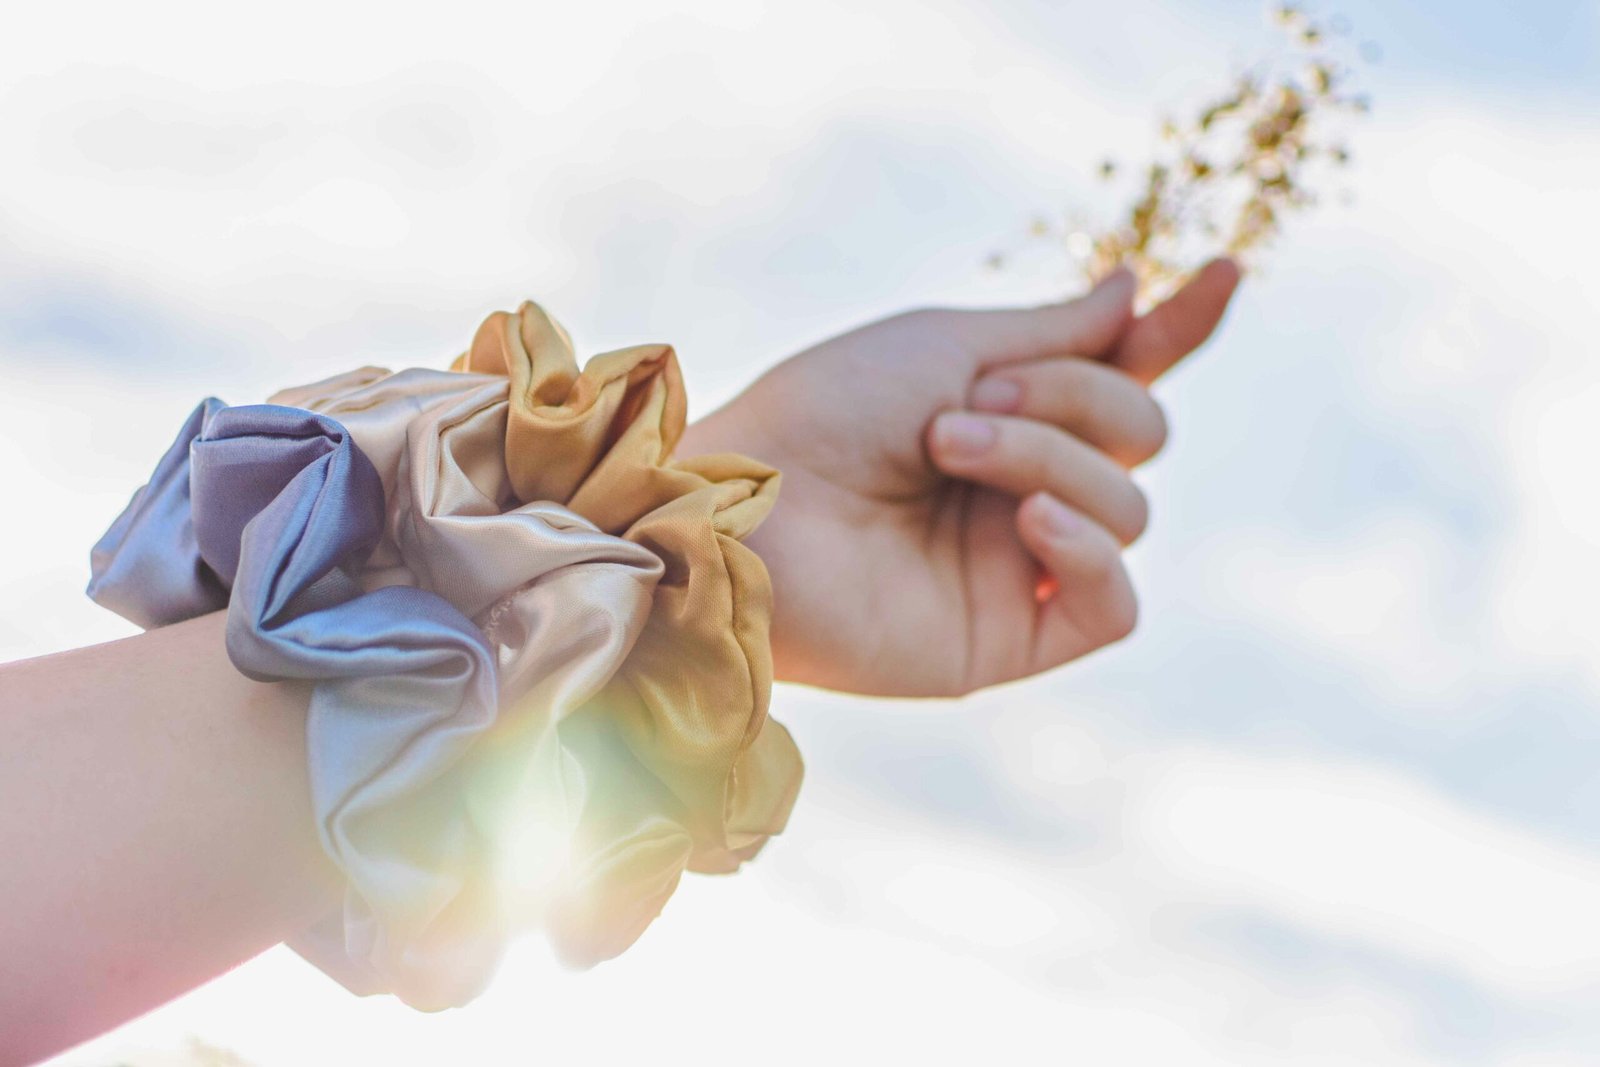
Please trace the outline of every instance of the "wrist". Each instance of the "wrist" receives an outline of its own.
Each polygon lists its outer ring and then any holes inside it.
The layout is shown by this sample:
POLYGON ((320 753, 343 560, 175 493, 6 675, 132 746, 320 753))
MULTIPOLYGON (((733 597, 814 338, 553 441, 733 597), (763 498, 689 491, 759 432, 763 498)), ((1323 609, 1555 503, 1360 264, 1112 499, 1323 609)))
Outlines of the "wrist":
POLYGON ((676 450, 678 458, 729 452, 743 454, 772 466, 784 475, 784 485, 770 515, 742 541, 760 557, 767 571, 773 592, 774 610, 770 635, 774 677, 778 681, 794 680, 788 663, 784 604, 788 587, 785 549, 782 536, 788 518, 794 510, 792 498, 799 487, 794 476, 785 471, 782 456, 745 416, 744 398, 740 397, 687 427, 676 450))
POLYGON ((735 452, 777 466, 764 447, 743 424, 741 405, 744 397, 739 397, 686 427, 675 451, 678 458, 720 453, 735 452))

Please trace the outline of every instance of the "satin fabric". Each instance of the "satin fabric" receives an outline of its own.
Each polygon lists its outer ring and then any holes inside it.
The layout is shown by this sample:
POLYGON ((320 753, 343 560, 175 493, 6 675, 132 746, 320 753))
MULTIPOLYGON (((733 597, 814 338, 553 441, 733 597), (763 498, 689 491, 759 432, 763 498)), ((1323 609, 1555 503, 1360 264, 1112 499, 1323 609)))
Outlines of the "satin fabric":
POLYGON ((272 405, 227 408, 209 399, 191 416, 146 486, 93 551, 92 597, 152 626, 228 606, 226 649, 240 671, 259 680, 294 678, 316 681, 306 720, 311 788, 323 845, 348 877, 343 914, 326 926, 338 951, 334 970, 349 982, 393 990, 416 1007, 437 1008, 470 1000, 491 977, 504 940, 504 922, 489 884, 476 875, 487 867, 484 836, 463 815, 456 794, 466 786, 472 765, 462 759, 496 718, 495 658, 477 627, 443 599, 422 589, 392 586, 365 593, 356 577, 382 536, 387 511, 379 473, 337 422, 302 410, 272 405))
MULTIPOLYGON (((500 655, 502 722, 485 750, 470 794, 481 825, 498 827, 497 876, 523 923, 548 925, 555 901, 569 895, 570 847, 588 792, 632 789, 620 774, 649 775, 649 769, 580 762, 557 734, 557 724, 587 701, 617 672, 644 626, 664 564, 643 546, 599 531, 584 518, 548 500, 519 505, 511 491, 503 451, 508 408, 505 378, 413 369, 393 374, 368 368, 274 395, 274 402, 291 402, 340 419, 392 488, 386 542, 374 556, 384 562, 363 576, 369 584, 402 581, 436 591, 476 620, 500 655)), ((638 911, 638 901, 614 901, 608 914, 638 911)))
MULTIPOLYGON (((394 813, 422 856, 432 835, 475 844, 459 867, 430 871, 404 860, 365 873, 399 898, 429 899, 429 874, 458 891, 427 932, 403 952, 377 921, 346 908, 290 944, 356 992, 394 991, 421 1008, 463 1002, 480 985, 505 929, 541 919, 561 956, 580 966, 613 956, 631 944, 660 911, 685 869, 731 871, 783 827, 799 787, 802 763, 787 731, 769 719, 771 591, 760 559, 739 543, 771 509, 777 472, 737 455, 670 460, 686 416, 681 377, 671 348, 651 345, 597 357, 580 373, 565 333, 533 303, 513 315, 492 315, 453 372, 360 370, 274 396, 274 402, 331 416, 372 464, 388 513, 355 580, 372 595, 402 585, 437 593, 478 625, 499 663, 500 713, 487 721, 470 717, 397 750, 382 743, 383 715, 355 724, 341 742, 393 788, 394 813), (435 803, 406 809, 405 795, 435 803)), ((96 547, 96 598, 171 622, 206 600, 211 571, 185 563, 187 492, 181 457, 171 454, 105 541, 122 530, 123 552, 96 547), (156 563, 172 573, 131 597, 124 576, 156 563), (168 532, 162 551, 133 566, 146 526, 168 532)))
POLYGON ((730 872, 784 827, 804 771, 789 732, 767 716, 772 676, 770 653, 771 587, 760 557, 740 543, 769 512, 778 488, 778 472, 745 456, 719 455, 672 460, 686 424, 686 397, 675 353, 669 345, 644 345, 595 356, 580 372, 569 336, 539 305, 528 301, 516 312, 490 315, 453 369, 504 376, 510 385, 504 459, 518 500, 557 500, 607 532, 649 548, 666 564, 644 627, 622 668, 597 695, 562 724, 562 737, 586 765, 628 768, 614 789, 588 791, 572 885, 553 927, 558 947, 569 960, 588 962, 612 956, 629 946, 671 892, 681 869, 730 872))
MULTIPOLYGON (((703 654, 703 635, 731 625, 733 604, 754 592, 750 640, 764 661, 769 603, 758 559, 753 583, 743 570, 731 575, 716 544, 715 511, 762 486, 716 486, 702 475, 660 485, 651 498, 640 498, 626 463, 615 464, 618 492, 634 494, 617 511, 657 512, 648 523, 628 523, 636 537, 606 535, 573 511, 543 499, 520 505, 510 434, 515 416, 504 376, 410 370, 391 375, 368 368, 273 397, 335 416, 347 427, 391 486, 391 547, 375 555, 390 562, 367 581, 412 581, 437 591, 488 628, 501 646, 503 705, 529 728, 521 746, 544 758, 517 757, 529 783, 540 780, 549 750, 533 743, 536 723, 559 724, 564 802, 557 806, 531 788, 516 809, 520 820, 563 825, 571 849, 540 902, 547 931, 562 957, 581 966, 613 955, 630 945, 662 908, 687 866, 729 871, 782 825, 798 785, 799 761, 782 727, 767 727, 768 742, 749 746, 742 735, 760 730, 770 672, 763 679, 736 644, 703 654), (540 585, 527 586, 494 537, 449 550, 442 543, 460 536, 465 511, 481 521, 509 523, 513 516, 586 529, 610 544, 610 566, 639 554, 653 562, 652 586, 663 570, 662 546, 676 586, 693 585, 713 617, 694 621, 682 613, 699 609, 676 590, 666 615, 646 597, 629 623, 627 660, 610 666, 594 692, 530 685, 557 669, 551 657, 530 653, 539 643, 524 625, 505 630, 503 620, 521 615, 540 585), (640 634, 651 634, 648 666, 637 661, 640 634), (684 542, 712 552, 693 555, 677 547, 684 542), (498 594, 499 608, 485 607, 498 594)), ((546 611, 569 633, 593 615, 587 604, 617 605, 617 595, 590 590, 602 567, 560 573, 569 588, 546 611)), ((570 439, 519 445, 546 448, 552 468, 594 465, 594 455, 573 454, 570 439)), ((633 441, 629 420, 649 411, 623 402, 609 410, 620 443, 633 441)), ((542 554, 530 545, 512 554, 527 566, 542 554)), ((769 484, 772 471, 734 458, 730 470, 744 463, 769 484)), ((604 450, 607 434, 597 433, 582 447, 604 450)), ((520 868, 531 873, 537 866, 526 849, 520 868)))
POLYGON ((189 444, 199 436, 207 421, 226 406, 218 399, 206 398, 191 412, 168 451, 161 458, 149 482, 136 491, 130 502, 91 550, 91 578, 86 592, 92 600, 147 630, 218 610, 227 603, 228 589, 200 556, 191 518, 189 444))

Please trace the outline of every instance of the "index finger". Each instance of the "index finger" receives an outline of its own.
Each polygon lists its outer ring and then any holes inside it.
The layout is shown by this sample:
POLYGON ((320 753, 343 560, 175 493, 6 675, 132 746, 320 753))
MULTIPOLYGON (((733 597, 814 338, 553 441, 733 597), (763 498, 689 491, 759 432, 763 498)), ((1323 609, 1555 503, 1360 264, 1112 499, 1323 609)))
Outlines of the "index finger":
POLYGON ((1238 264, 1227 257, 1209 261, 1178 291, 1151 311, 1134 321, 1106 360, 1145 384, 1149 384, 1206 341, 1220 323, 1241 276, 1238 264))

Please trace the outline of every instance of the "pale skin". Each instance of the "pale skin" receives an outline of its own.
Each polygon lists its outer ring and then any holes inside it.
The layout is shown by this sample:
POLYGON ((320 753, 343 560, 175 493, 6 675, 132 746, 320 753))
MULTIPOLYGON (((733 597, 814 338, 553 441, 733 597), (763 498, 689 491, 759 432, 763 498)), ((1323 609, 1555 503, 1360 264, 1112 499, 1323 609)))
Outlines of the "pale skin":
MULTIPOLYGON (((1233 263, 1216 261, 1161 307, 1135 317, 1131 278, 1118 274, 1078 301, 1029 309, 916 311, 864 326, 782 362, 729 405, 689 428, 679 453, 739 450, 785 472, 779 507, 749 542, 769 565, 774 589, 773 655, 777 678, 854 692, 908 697, 956 695, 1051 669, 1128 635, 1137 603, 1120 555, 1147 524, 1147 503, 1128 472, 1162 448, 1167 424, 1147 387, 1213 332, 1239 279, 1233 263)), ((307 789, 304 686, 249 682, 225 658, 220 613, 136 637, 0 667, 0 1012, 0 1065, 30 1062, 88 1038, 201 983, 302 929, 338 898, 339 879, 317 842, 307 789)))
POLYGON ((909 312, 833 338, 776 366, 735 401, 690 429, 690 450, 738 449, 776 463, 784 480, 775 516, 748 541, 765 559, 777 590, 773 637, 776 670, 784 680, 873 695, 950 696, 1046 671, 1128 635, 1137 607, 1120 552, 1143 532, 1149 510, 1128 469, 1153 457, 1166 441, 1166 420, 1147 387, 1212 334, 1240 278, 1236 265, 1223 259, 1207 265, 1185 288, 1144 317, 1134 317, 1132 276, 1118 272, 1080 300, 1033 309, 909 312), (1042 604, 1035 595, 1041 568, 1060 589, 1042 604))

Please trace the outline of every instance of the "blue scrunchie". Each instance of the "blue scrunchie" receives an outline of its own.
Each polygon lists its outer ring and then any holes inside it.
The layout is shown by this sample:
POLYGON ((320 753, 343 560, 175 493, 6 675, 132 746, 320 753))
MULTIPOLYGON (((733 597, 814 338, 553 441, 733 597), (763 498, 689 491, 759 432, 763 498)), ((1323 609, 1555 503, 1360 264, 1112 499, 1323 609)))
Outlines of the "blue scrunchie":
POLYGON ((314 681, 307 726, 312 796, 322 843, 349 879, 342 913, 330 916, 292 946, 357 993, 392 991, 417 1008, 434 1009, 464 1003, 483 989, 497 962, 506 932, 491 893, 474 873, 488 868, 484 842, 460 812, 462 757, 494 720, 497 696, 495 658, 476 626, 437 594, 402 585, 365 592, 356 577, 382 535, 386 504, 377 470, 336 421, 304 410, 268 405, 229 408, 210 398, 195 410, 145 486, 92 551, 90 597, 147 629, 228 607, 226 648, 237 669, 257 680, 300 679, 314 681))

